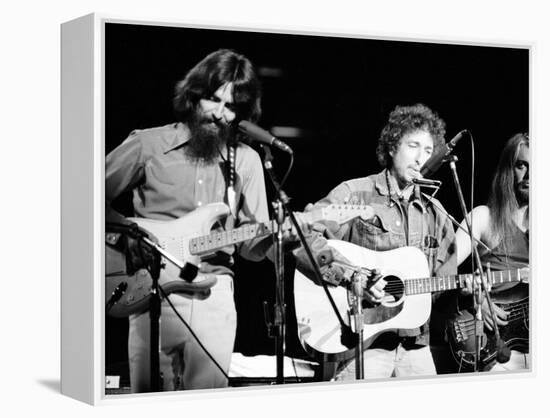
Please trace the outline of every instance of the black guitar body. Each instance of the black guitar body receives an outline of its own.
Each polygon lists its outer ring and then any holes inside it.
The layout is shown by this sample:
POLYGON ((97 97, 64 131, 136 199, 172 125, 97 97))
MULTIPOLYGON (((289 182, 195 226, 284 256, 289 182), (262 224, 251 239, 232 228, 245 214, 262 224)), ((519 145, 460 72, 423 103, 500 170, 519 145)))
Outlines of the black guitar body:
MULTIPOLYGON (((493 301, 501 308, 508 312, 508 325, 499 327, 500 337, 508 348, 525 353, 529 352, 529 290, 527 284, 521 283, 512 288, 491 295, 493 301)), ((446 336, 455 360, 459 366, 459 371, 474 371, 476 344, 474 330, 475 325, 473 312, 467 311, 462 311, 453 320, 449 321, 446 331, 446 336)), ((497 355, 497 341, 494 333, 484 329, 482 336, 482 345, 478 370, 490 369, 496 361, 497 355)))

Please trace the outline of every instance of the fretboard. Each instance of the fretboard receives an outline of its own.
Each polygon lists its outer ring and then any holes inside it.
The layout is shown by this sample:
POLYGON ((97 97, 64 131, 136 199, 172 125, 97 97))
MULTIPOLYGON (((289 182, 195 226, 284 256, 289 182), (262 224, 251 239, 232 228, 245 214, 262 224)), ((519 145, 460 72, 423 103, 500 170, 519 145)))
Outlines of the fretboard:
POLYGON ((208 235, 203 236, 190 239, 189 244, 190 254, 195 255, 207 253, 220 249, 226 246, 233 245, 255 238, 262 237, 271 234, 273 230, 272 222, 268 223, 258 223, 246 225, 241 227, 226 231, 214 232, 208 235))
MULTIPOLYGON (((463 274, 459 275, 455 275, 439 277, 423 278, 416 278, 410 279, 405 282, 405 294, 410 295, 451 290, 465 287, 466 279, 474 276, 471 274, 463 274)), ((524 281, 528 280, 529 270, 528 268, 505 271, 494 271, 486 273, 488 280, 492 285, 524 281)))
POLYGON ((463 286, 463 282, 461 282, 461 276, 443 276, 445 277, 422 278, 418 278, 410 279, 405 282, 405 294, 410 295, 427 293, 439 291, 453 290, 463 286))
MULTIPOLYGON (((266 223, 250 224, 231 230, 215 232, 207 235, 190 239, 189 244, 189 250, 192 255, 197 255, 214 252, 226 246, 233 245, 255 238, 263 237, 272 233, 277 228, 273 220, 266 223)), ((373 216, 373 209, 367 205, 329 205, 325 207, 302 213, 301 216, 310 223, 326 220, 334 221, 340 224, 356 217, 361 216, 367 218, 373 216)), ((290 229, 290 222, 287 218, 282 226, 284 230, 290 229)))

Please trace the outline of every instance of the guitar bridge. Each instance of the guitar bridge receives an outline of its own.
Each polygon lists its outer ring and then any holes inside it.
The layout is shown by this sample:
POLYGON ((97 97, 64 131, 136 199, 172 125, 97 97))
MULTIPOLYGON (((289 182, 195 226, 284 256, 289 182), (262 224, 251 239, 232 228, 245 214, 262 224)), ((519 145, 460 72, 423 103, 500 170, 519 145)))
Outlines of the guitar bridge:
POLYGON ((468 321, 457 320, 453 321, 453 326, 452 328, 453 332, 453 336, 456 342, 463 342, 467 340, 468 338, 467 326, 469 321, 468 321))

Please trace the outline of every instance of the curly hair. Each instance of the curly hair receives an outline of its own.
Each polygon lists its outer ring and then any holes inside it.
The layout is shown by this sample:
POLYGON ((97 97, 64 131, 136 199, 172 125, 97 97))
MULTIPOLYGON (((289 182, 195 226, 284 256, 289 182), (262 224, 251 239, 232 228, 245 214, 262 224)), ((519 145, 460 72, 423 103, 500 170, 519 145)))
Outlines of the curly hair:
POLYGON ((185 77, 176 84, 173 104, 177 119, 183 122, 188 121, 195 109, 200 99, 212 96, 219 87, 229 82, 233 82, 233 98, 238 118, 254 122, 258 120, 261 114, 261 87, 253 66, 248 58, 231 50, 225 49, 220 49, 208 55, 190 70, 185 77))
POLYGON ((378 161, 383 168, 390 168, 392 159, 389 152, 396 151, 400 141, 407 134, 417 131, 426 131, 431 134, 434 141, 434 152, 444 144, 445 128, 445 122, 433 111, 423 104, 419 103, 411 106, 396 106, 390 114, 388 121, 384 128, 382 129, 377 148, 377 155, 378 161))

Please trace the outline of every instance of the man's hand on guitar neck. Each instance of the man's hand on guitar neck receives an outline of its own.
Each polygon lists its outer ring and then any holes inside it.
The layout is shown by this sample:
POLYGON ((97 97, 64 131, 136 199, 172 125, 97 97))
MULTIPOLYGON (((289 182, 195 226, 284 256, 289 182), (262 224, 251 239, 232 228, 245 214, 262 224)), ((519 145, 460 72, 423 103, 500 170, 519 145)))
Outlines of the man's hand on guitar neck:
POLYGON ((490 292, 492 287, 490 282, 487 279, 487 275, 483 274, 483 279, 478 270, 477 269, 473 275, 467 275, 464 280, 465 286, 460 289, 460 293, 463 295, 472 295, 475 288, 476 292, 481 289, 482 279, 485 288, 490 292))
MULTIPOLYGON (((311 235, 313 225, 309 222, 309 218, 302 213, 298 212, 293 212, 295 219, 305 238, 311 235)), ((287 224, 283 231, 283 240, 285 244, 298 243, 299 239, 299 235, 297 231, 295 226, 290 222, 290 218, 288 218, 287 224)), ((307 206, 306 209, 307 212, 307 206)))
MULTIPOLYGON (((480 284, 481 286, 481 276, 477 270, 474 275, 470 276, 465 279, 465 287, 460 290, 463 295, 472 295, 475 286, 476 291, 481 291, 480 284)), ((494 331, 494 323, 488 303, 488 302, 484 294, 483 298, 483 302, 481 306, 481 312, 485 327, 490 331, 494 331)), ((496 322, 498 326, 504 326, 508 324, 507 320, 509 313, 498 306, 494 303, 491 304, 496 317, 496 322)), ((488 292, 491 292, 491 283, 487 280, 487 276, 483 275, 483 282, 488 292)))

